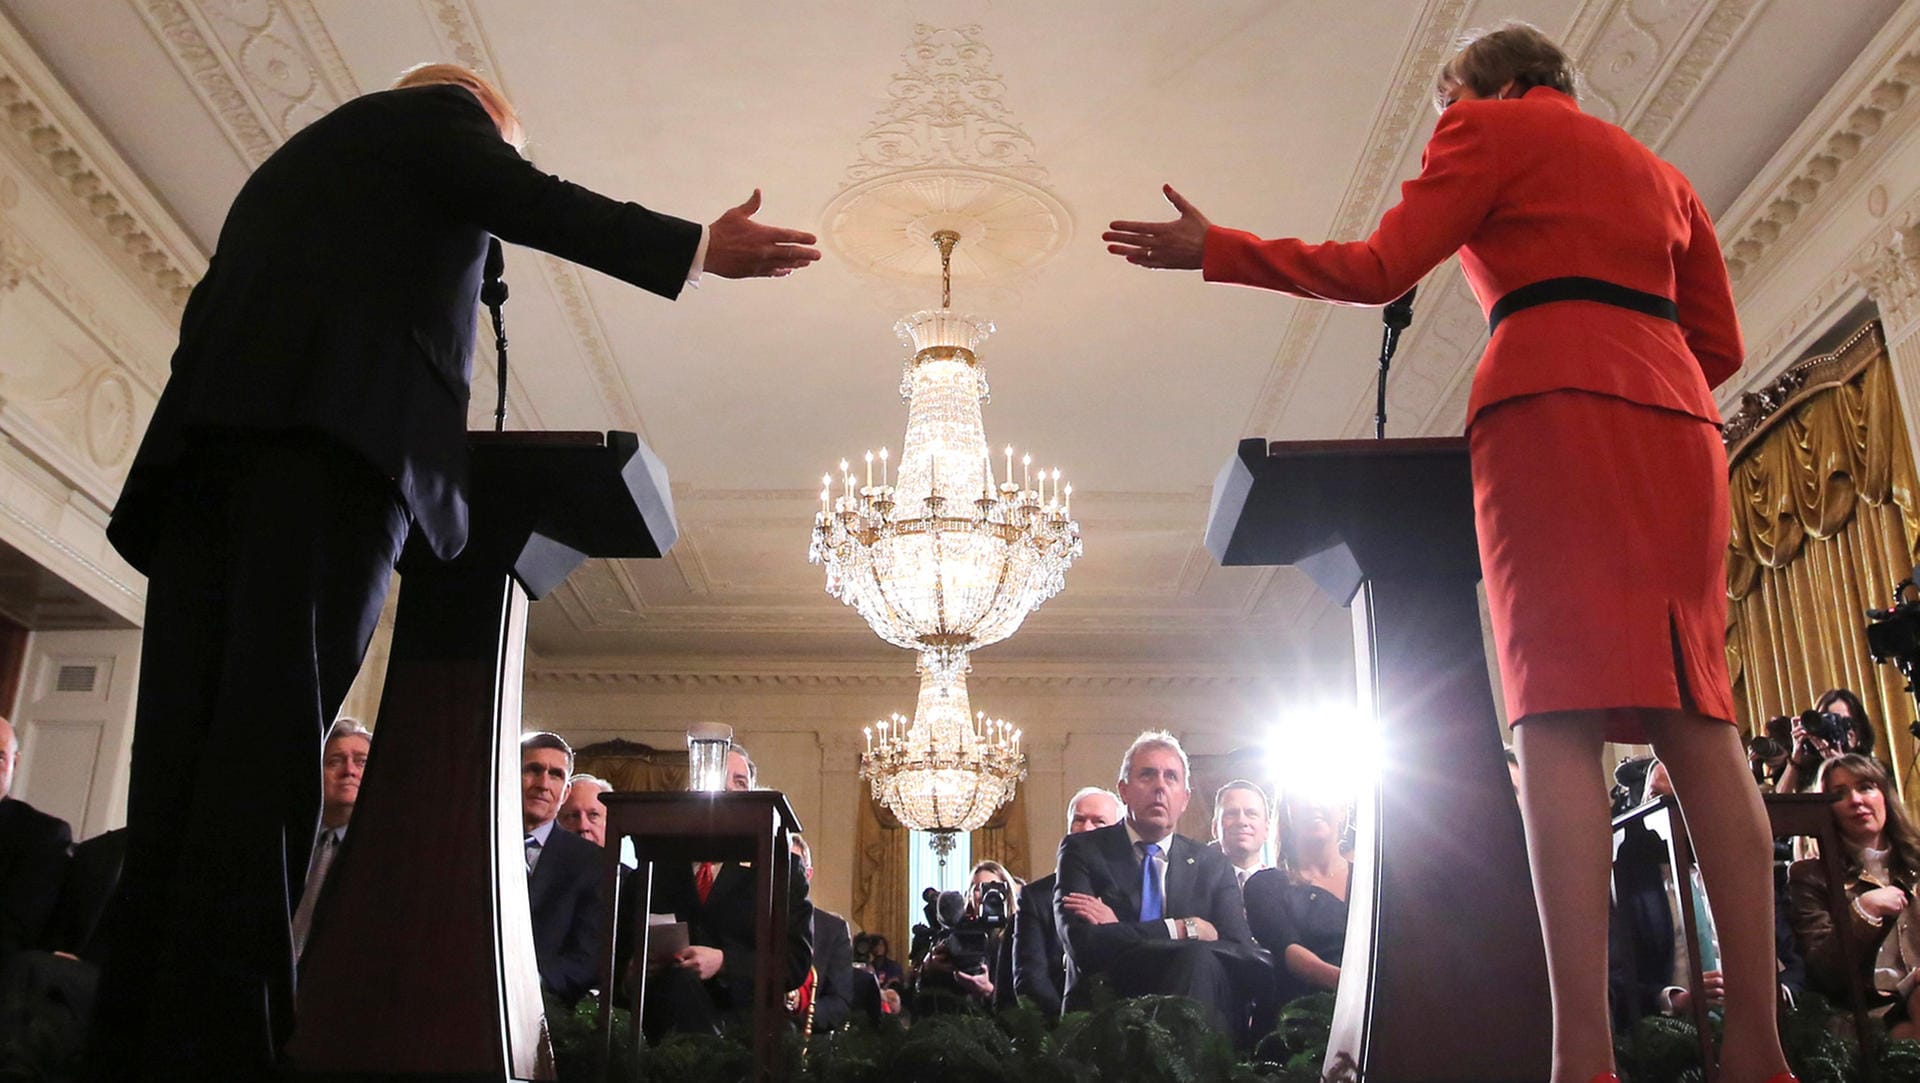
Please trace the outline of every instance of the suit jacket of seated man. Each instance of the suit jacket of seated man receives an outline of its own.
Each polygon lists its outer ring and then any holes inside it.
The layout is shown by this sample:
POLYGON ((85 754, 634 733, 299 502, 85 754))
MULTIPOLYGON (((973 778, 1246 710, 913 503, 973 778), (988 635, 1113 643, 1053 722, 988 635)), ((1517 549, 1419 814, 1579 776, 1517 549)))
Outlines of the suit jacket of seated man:
POLYGON ((606 903, 601 887, 606 851, 553 823, 527 884, 538 968, 543 988, 570 1005, 597 985, 599 972, 598 939, 604 928, 606 903))
POLYGON ((851 1015, 854 996, 851 935, 844 917, 816 907, 813 913, 813 969, 815 973, 813 1031, 817 1033, 835 1029, 845 1024, 851 1015))
POLYGON ((40 946, 64 884, 71 841, 71 827, 63 820, 43 812, 21 800, 0 797, 0 964, 17 952, 40 946))
MULTIPOLYGON (((689 944, 719 949, 724 955, 720 972, 704 984, 715 1015, 751 1012, 757 956, 756 945, 755 869, 736 862, 719 863, 707 900, 699 899, 693 863, 671 861, 655 863, 651 912, 671 914, 688 924, 689 944)), ((797 856, 787 855, 791 864, 787 919, 787 942, 780 991, 798 989, 815 960, 813 934, 815 908, 810 901, 807 881, 797 856)), ((672 985, 663 981, 649 981, 649 998, 672 985)))
MULTIPOLYGON (((1241 960, 1258 967, 1241 891, 1226 855, 1186 836, 1174 834, 1161 841, 1167 856, 1162 919, 1141 921, 1142 860, 1131 841, 1127 821, 1065 837, 1059 850, 1055 889, 1055 915, 1065 939, 1066 983, 1062 998, 1068 1010, 1085 1007, 1089 977, 1102 973, 1119 980, 1123 967, 1132 981, 1114 980, 1116 990, 1137 982, 1144 968, 1164 966, 1165 960, 1153 958, 1175 940, 1164 918, 1200 917, 1216 927, 1218 941, 1195 942, 1225 960, 1241 960), (1117 922, 1098 924, 1069 913, 1062 904, 1067 894, 1094 895, 1114 911, 1117 922)), ((1214 1004, 1229 1021, 1237 1015, 1231 1004, 1214 1004)), ((1235 983, 1246 985, 1250 996, 1252 985, 1243 978, 1235 983)))
POLYGON ((1013 983, 1016 996, 1032 999, 1051 1017, 1058 1017, 1062 1008, 1062 990, 1065 984, 1065 952, 1054 910, 1054 890, 1058 874, 1051 873, 1022 887, 1019 895, 1013 929, 1014 953, 1013 983))

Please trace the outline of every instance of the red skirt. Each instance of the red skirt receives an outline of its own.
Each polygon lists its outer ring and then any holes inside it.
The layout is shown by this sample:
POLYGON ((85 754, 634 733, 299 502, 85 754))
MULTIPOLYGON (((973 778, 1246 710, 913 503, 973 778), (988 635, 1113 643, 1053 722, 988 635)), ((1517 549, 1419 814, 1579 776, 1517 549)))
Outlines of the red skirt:
MULTIPOLYGON (((1685 414, 1586 391, 1559 391, 1508 400, 1481 411, 1469 431, 1479 548, 1509 720, 1516 722, 1544 713, 1632 708, 1680 709, 1682 682, 1698 713, 1732 722, 1733 708, 1726 658, 1725 562, 1730 516, 1725 453, 1717 426, 1685 414)), ((1648 738, 1635 714, 1624 710, 1609 716, 1605 736, 1614 742, 1644 743, 1648 738)))

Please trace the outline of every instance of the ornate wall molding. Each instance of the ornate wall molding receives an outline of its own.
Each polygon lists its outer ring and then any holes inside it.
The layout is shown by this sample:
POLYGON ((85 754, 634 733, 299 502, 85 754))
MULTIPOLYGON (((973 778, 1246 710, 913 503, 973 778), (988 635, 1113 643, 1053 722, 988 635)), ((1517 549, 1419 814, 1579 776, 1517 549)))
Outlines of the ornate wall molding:
POLYGON ((157 395, 166 378, 162 359, 145 355, 124 332, 102 313, 98 304, 60 271, 41 249, 4 216, 0 216, 0 281, 10 290, 25 281, 37 285, 69 317, 122 365, 127 373, 140 383, 150 395, 157 395))
POLYGON ((1837 189, 1843 175, 1862 167, 1875 150, 1919 123, 1920 73, 1920 19, 1911 13, 1890 23, 1822 105, 1785 144, 1773 163, 1722 217, 1720 227, 1728 268, 1737 289, 1757 279, 1785 246, 1781 243, 1796 234, 1795 224, 1810 219, 1823 194, 1837 189))
MULTIPOLYGON (((897 665, 865 671, 836 663, 805 670, 798 667, 784 671, 762 668, 656 671, 624 666, 530 666, 525 677, 528 687, 545 691, 666 692, 709 692, 882 691, 907 694, 919 684, 910 666, 897 665)), ((1220 667, 1192 672, 1149 673, 1108 671, 1077 665, 1072 672, 1031 670, 1024 672, 997 666, 990 672, 977 671, 968 678, 971 689, 1027 689, 1119 694, 1254 688, 1270 678, 1265 673, 1227 671, 1220 667)))
POLYGON ((183 305, 193 283, 206 263, 185 234, 141 186, 136 176, 63 89, 12 24, 0 18, 0 130, 45 189, 62 200, 64 210, 87 227, 100 244, 161 311, 174 314, 183 305))
POLYGON ((468 67, 486 74, 498 82, 499 74, 477 17, 467 0, 420 0, 442 48, 443 54, 468 67))

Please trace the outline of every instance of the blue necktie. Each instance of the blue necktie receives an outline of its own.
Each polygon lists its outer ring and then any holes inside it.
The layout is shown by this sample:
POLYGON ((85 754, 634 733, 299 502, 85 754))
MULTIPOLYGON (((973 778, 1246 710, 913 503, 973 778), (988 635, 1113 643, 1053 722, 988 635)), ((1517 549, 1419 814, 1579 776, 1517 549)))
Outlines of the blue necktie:
POLYGON ((1163 916, 1163 902, 1161 886, 1157 873, 1155 859, 1161 848, 1155 843, 1149 843, 1145 845, 1145 858, 1142 865, 1142 901, 1140 909, 1140 921, 1160 920, 1163 916))

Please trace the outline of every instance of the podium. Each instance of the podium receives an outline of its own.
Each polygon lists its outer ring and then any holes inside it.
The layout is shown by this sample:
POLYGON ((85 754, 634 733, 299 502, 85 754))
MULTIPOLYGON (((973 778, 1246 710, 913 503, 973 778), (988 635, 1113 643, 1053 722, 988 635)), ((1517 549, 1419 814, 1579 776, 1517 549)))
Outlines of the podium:
POLYGON ((459 558, 443 563, 411 544, 401 560, 402 586, 380 716, 351 828, 324 884, 301 965, 295 1032, 287 1050, 291 1068, 302 1080, 430 1078, 441 1083, 552 1078, 529 915, 519 781, 522 682, 527 604, 555 588, 587 557, 658 557, 678 538, 664 467, 634 434, 622 432, 471 433, 470 538, 459 558))
POLYGON ((1360 709, 1375 718, 1387 765, 1358 811, 1347 939, 1328 1050, 1327 1073, 1355 1070, 1370 1083, 1545 1081, 1551 1069, 1551 1024, 1545 964, 1520 817, 1503 757, 1482 642, 1471 480, 1464 438, 1290 442, 1243 440, 1215 483, 1206 542, 1222 565, 1295 565, 1352 615, 1360 709))
MULTIPOLYGON (((607 854, 602 883, 608 899, 619 901, 621 840, 631 840, 638 868, 626 878, 626 891, 638 894, 638 904, 631 907, 638 927, 623 931, 636 937, 633 959, 648 959, 653 866, 657 862, 744 861, 753 865, 756 909, 752 1047, 755 1080, 770 1083, 784 1078, 780 1037, 786 1028, 785 1015, 788 902, 791 885, 790 839, 802 829, 783 793, 758 790, 742 792, 615 792, 603 794, 607 854)), ((613 905, 600 939, 601 995, 599 1021, 603 1046, 610 1050, 613 1038, 612 999, 619 908, 613 905)), ((635 1005, 645 1005, 648 968, 637 966, 633 981, 635 1005)), ((637 1050, 641 1043, 642 1009, 632 1012, 630 1041, 637 1050)))

